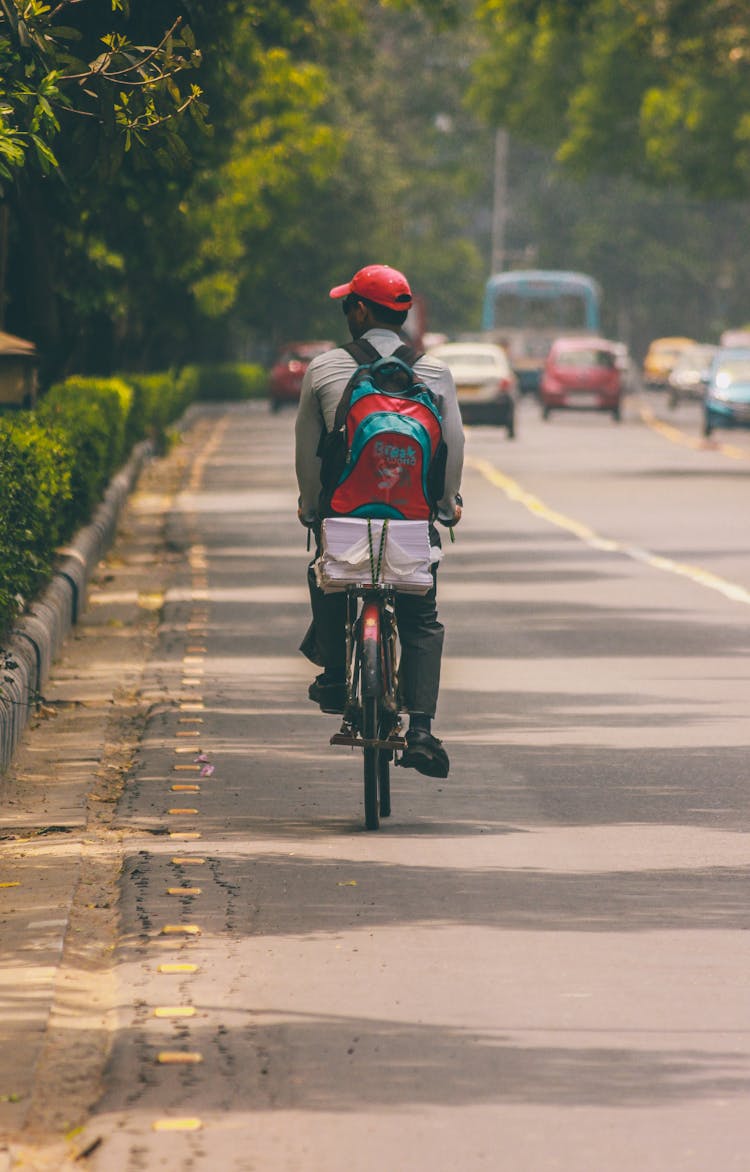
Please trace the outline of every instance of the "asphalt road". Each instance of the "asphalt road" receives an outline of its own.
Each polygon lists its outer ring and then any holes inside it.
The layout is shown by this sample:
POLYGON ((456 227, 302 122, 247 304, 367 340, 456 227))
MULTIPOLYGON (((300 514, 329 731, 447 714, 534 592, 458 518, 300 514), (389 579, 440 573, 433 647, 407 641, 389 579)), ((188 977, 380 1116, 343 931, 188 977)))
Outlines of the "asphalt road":
POLYGON ((522 403, 516 442, 490 427, 468 433, 464 520, 442 562, 439 593, 447 637, 438 721, 453 766, 447 782, 394 770, 392 815, 376 834, 364 832, 360 757, 327 743, 337 718, 320 715, 305 696, 313 672, 295 649, 307 623, 304 532, 297 526, 291 472, 293 418, 251 405, 218 410, 189 449, 183 484, 169 506, 171 565, 142 691, 152 712, 113 822, 125 845, 110 1059, 103 1096, 85 1130, 93 1172, 194 1169, 198 1172, 448 1172, 489 1169, 511 1172, 743 1172, 748 1167, 750 1070, 748 716, 750 434, 703 443, 695 407, 668 414, 659 395, 630 404, 623 421, 571 412, 543 423, 531 401, 522 403))

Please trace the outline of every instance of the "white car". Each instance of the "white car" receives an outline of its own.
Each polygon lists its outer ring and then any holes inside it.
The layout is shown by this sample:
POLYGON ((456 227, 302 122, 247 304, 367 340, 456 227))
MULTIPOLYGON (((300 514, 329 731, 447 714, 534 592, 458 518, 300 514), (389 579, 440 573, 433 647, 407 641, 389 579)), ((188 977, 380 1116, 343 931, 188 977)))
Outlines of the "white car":
POLYGON ((489 423, 505 427, 509 438, 514 438, 516 405, 518 396, 517 380, 503 348, 495 344, 478 342, 448 342, 431 348, 430 353, 446 363, 454 376, 462 419, 466 423, 489 423))

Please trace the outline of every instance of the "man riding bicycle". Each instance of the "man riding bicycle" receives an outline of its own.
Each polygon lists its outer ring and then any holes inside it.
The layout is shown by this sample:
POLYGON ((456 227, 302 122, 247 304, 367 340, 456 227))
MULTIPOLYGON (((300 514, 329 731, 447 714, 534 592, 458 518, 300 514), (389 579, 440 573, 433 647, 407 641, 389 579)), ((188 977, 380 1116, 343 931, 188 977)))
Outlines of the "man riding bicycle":
MULTIPOLYGON (((396 616, 401 647, 400 688, 409 723, 401 764, 429 776, 448 777, 449 758, 441 742, 430 731, 438 697, 444 629, 436 614, 436 563, 432 566, 433 586, 426 595, 396 594, 396 616)), ((320 438, 332 430, 337 407, 358 362, 346 349, 337 348, 316 356, 305 372, 296 422, 296 469, 300 495, 298 514, 303 525, 318 528, 321 481, 320 438)), ((414 301, 405 275, 385 265, 370 265, 358 271, 348 283, 331 289, 330 298, 340 299, 352 339, 370 343, 381 356, 391 356, 402 344, 400 330, 414 301)), ((343 712, 346 695, 345 672, 345 598, 340 594, 323 594, 310 568, 308 575, 313 621, 299 650, 324 671, 309 686, 308 695, 325 712, 343 712)), ((464 436, 453 377, 444 362, 425 354, 413 364, 415 375, 430 391, 441 416, 443 437, 447 450, 443 495, 436 505, 435 519, 452 527, 461 519, 460 486, 463 462, 464 436)), ((439 535, 431 526, 431 545, 440 547, 439 535)))

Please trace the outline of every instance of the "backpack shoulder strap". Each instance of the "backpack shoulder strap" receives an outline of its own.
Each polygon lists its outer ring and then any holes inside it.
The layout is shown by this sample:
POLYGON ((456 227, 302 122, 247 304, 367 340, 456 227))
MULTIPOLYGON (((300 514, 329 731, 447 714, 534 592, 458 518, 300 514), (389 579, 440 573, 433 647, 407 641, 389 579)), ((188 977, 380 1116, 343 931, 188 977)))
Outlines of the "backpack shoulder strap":
POLYGON ((340 347, 352 356, 358 365, 365 365, 374 362, 382 356, 376 349, 367 339, 361 338, 345 344, 340 347))
POLYGON ((401 344, 394 352, 392 356, 401 360, 411 367, 423 356, 423 353, 418 352, 408 344, 401 344))
MULTIPOLYGON (((371 343, 365 339, 358 339, 340 347, 351 355, 359 367, 369 364, 382 357, 371 343)), ((339 432, 343 426, 346 415, 350 405, 353 388, 354 375, 347 385, 337 406, 332 430, 333 434, 339 432)))

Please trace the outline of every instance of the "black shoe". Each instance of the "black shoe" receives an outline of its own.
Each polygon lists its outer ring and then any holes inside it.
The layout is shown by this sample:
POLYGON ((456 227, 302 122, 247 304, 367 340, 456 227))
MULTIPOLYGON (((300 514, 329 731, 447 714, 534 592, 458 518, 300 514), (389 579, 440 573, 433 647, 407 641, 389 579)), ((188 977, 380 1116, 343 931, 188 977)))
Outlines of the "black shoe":
POLYGON ((346 701, 346 684, 339 680, 334 683, 325 671, 310 684, 308 691, 308 698, 318 704, 323 713, 340 714, 344 712, 346 701))
POLYGON ((403 766, 415 768, 419 772, 425 775, 438 778, 447 778, 449 771, 449 757, 442 746, 442 742, 426 730, 415 728, 408 731, 406 735, 406 747, 399 763, 403 766))

